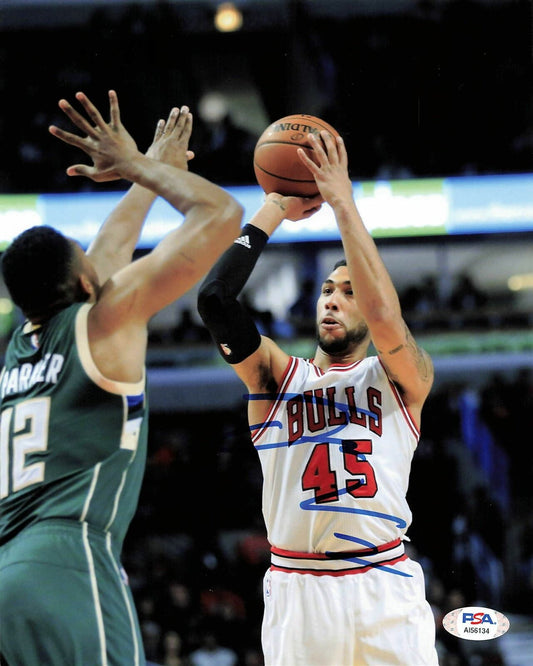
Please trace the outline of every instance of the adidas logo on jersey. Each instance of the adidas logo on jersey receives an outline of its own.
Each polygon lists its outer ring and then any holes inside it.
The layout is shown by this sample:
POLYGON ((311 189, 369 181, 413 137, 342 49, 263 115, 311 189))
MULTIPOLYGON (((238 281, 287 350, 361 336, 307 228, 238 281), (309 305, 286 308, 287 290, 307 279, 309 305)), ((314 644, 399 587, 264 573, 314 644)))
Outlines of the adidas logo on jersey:
POLYGON ((244 235, 237 238, 234 242, 234 243, 242 245, 248 249, 252 248, 251 247, 251 246, 248 235, 244 235))

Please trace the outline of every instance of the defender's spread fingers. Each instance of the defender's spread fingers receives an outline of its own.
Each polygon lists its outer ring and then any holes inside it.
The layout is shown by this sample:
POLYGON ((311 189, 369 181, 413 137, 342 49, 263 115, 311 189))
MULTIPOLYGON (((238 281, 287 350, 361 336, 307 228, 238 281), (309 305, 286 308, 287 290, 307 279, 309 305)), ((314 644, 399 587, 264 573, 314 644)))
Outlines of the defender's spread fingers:
MULTIPOLYGON (((120 123, 120 111, 118 101, 118 96, 114 90, 110 90, 108 94, 110 107, 110 120, 113 127, 117 127, 120 123)), ((99 112, 95 109, 96 113, 99 112)))
POLYGON ((173 107, 170 112, 165 126, 165 132, 169 132, 173 130, 179 117, 179 110, 177 107, 173 107))
POLYGON ((69 118, 76 126, 88 135, 94 137, 96 134, 95 130, 87 120, 75 109, 71 105, 67 100, 61 99, 58 104, 61 109, 69 118))
POLYGON ((177 129, 179 130, 179 137, 181 138, 183 135, 190 136, 192 132, 192 115, 189 110, 189 107, 183 106, 181 109, 180 114, 177 125, 177 129))
MULTIPOLYGON (((107 125, 103 119, 99 111, 85 94, 81 92, 76 93, 76 98, 82 105, 94 124, 97 128, 104 129, 107 125)), ((110 103, 111 101, 111 92, 110 94, 110 103)))
POLYGON ((69 144, 75 146, 79 148, 84 149, 85 143, 83 138, 71 133, 64 130, 56 126, 53 125, 49 127, 49 131, 52 135, 69 144))

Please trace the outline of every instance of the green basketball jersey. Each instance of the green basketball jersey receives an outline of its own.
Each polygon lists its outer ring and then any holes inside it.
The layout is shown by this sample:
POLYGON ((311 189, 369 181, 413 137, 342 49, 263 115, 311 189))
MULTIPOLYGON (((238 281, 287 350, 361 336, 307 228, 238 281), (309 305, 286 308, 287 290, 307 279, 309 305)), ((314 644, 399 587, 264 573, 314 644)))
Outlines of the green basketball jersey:
POLYGON ((50 518, 60 518, 83 522, 94 528, 111 534, 116 547, 120 548, 137 505, 145 465, 147 440, 147 405, 145 393, 145 378, 134 384, 117 382, 104 378, 96 367, 89 352, 87 326, 88 304, 75 304, 56 315, 42 326, 22 325, 15 331, 6 351, 5 365, 0 378, 0 544, 11 538, 28 525, 50 518))

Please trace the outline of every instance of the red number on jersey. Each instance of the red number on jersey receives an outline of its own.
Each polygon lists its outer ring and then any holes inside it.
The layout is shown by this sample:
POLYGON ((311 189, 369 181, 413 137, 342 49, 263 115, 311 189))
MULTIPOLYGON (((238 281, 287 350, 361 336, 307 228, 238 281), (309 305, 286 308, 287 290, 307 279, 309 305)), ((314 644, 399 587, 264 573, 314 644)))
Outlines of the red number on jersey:
MULTIPOLYGON (((377 491, 377 485, 373 468, 364 455, 372 453, 372 440, 344 440, 342 446, 345 470, 354 478, 346 478, 346 491, 354 497, 373 497, 377 491)), ((339 500, 339 494, 337 480, 337 475, 332 469, 330 459, 330 445, 326 442, 317 444, 314 448, 302 476, 302 490, 315 490, 315 503, 320 504, 339 500)))

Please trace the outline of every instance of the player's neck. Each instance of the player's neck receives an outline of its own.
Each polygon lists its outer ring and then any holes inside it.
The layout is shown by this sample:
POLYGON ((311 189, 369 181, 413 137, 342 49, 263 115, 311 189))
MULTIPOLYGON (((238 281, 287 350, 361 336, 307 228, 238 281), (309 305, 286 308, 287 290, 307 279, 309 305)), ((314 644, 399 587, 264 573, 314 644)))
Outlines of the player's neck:
POLYGON ((334 354, 327 353, 318 346, 316 350, 313 363, 323 371, 327 371, 332 365, 349 365, 366 357, 367 347, 359 346, 354 349, 348 350, 344 353, 334 354))

